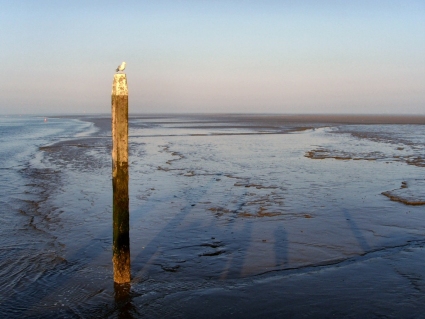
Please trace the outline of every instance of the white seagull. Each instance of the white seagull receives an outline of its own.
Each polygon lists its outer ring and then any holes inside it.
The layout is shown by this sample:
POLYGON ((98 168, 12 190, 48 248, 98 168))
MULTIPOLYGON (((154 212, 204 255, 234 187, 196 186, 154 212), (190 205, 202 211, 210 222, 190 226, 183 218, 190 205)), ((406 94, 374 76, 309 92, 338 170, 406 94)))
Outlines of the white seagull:
POLYGON ((120 66, 117 67, 116 72, 123 71, 124 71, 124 70, 126 66, 126 62, 122 62, 120 66))

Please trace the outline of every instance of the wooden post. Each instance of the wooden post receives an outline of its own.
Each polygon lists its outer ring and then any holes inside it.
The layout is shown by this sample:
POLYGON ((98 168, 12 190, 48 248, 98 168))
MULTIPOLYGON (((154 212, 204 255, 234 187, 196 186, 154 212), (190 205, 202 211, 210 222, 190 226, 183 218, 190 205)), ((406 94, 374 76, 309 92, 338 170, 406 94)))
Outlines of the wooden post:
POLYGON ((112 89, 112 135, 113 147, 112 152, 113 208, 113 256, 114 282, 121 284, 130 282, 130 252, 129 229, 129 201, 128 182, 129 178, 128 169, 128 92, 126 74, 115 74, 112 89))

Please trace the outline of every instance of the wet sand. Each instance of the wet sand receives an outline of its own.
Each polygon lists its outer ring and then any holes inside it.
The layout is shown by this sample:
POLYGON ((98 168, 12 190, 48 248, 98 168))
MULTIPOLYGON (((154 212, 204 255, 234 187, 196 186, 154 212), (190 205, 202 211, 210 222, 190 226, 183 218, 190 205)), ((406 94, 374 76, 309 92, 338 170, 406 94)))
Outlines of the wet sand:
POLYGON ((31 224, 48 235, 38 234, 51 244, 52 262, 48 261, 43 272, 35 272, 34 281, 1 303, 2 313, 12 317, 23 315, 27 317, 169 318, 226 317, 246 318, 271 317, 393 317, 418 318, 425 311, 423 258, 425 253, 423 206, 393 200, 409 196, 409 201, 423 201, 423 130, 425 117, 377 116, 324 116, 194 115, 135 115, 130 118, 130 191, 132 282, 129 287, 117 287, 112 284, 111 241, 110 118, 85 116, 80 119, 94 123, 97 131, 90 135, 41 146, 42 165, 28 176, 44 196, 37 206, 38 215, 31 224), (24 304, 20 312, 14 312, 10 305, 24 304), (412 166, 408 159, 417 159, 412 166), (387 128, 381 124, 395 125, 387 128))
POLYGON ((174 318, 199 318, 200 314, 207 318, 233 317, 238 318, 373 318, 381 317, 392 318, 422 318, 425 299, 423 292, 425 288, 423 280, 423 261, 425 257, 424 243, 421 242, 369 254, 332 265, 310 267, 264 277, 255 277, 245 281, 237 282, 225 288, 220 287, 181 292, 165 296, 156 305, 146 307, 151 315, 159 314, 174 318))
MULTIPOLYGON (((362 115, 354 114, 272 114, 259 115, 255 114, 147 114, 130 114, 130 119, 138 119, 155 120, 159 124, 171 124, 176 123, 174 119, 179 118, 178 122, 183 127, 196 127, 197 124, 213 123, 220 124, 212 127, 222 127, 226 123, 230 123, 232 126, 241 127, 245 126, 257 128, 266 128, 270 127, 274 128, 288 123, 324 125, 331 124, 414 124, 425 125, 425 115, 398 115, 366 114, 362 115)), ((63 118, 78 118, 82 120, 93 122, 98 127, 106 131, 110 130, 111 123, 108 115, 102 116, 76 116, 63 116, 63 118)))

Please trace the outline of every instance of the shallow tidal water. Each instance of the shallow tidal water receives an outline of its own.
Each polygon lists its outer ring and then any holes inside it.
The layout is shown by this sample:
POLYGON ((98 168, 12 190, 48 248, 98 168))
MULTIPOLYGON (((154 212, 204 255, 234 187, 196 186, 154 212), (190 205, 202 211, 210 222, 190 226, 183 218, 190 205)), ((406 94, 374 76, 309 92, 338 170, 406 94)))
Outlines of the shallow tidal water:
POLYGON ((425 124, 365 124, 324 119, 312 120, 266 116, 164 116, 134 116, 130 118, 130 227, 132 282, 126 286, 115 286, 112 279, 112 203, 110 118, 106 117, 56 118, 1 118, 1 143, 2 199, 0 235, 3 244, 0 253, 0 317, 11 318, 87 318, 123 318, 164 317, 175 318, 262 317, 405 317, 424 317, 425 303, 425 235, 425 124))

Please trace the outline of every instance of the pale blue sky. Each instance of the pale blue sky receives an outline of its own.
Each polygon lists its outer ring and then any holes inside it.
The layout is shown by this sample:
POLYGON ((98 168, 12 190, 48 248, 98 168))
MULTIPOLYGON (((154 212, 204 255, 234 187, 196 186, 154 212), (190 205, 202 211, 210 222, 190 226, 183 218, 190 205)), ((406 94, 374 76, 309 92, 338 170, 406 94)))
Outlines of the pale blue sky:
POLYGON ((0 1, 0 36, 1 46, 0 113, 110 113, 110 94, 114 70, 122 61, 126 61, 131 113, 176 112, 322 113, 410 113, 425 114, 425 1, 403 0, 335 1, 209 0, 93 1, 0 1))

